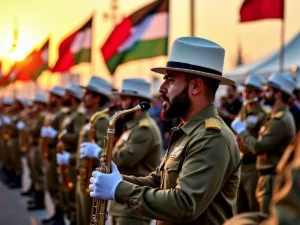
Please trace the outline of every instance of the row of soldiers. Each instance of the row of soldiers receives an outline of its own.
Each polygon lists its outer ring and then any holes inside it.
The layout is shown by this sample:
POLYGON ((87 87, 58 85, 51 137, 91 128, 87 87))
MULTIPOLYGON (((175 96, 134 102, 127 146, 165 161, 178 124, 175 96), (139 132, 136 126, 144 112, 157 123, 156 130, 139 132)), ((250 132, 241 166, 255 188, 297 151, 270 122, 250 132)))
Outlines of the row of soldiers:
MULTIPOLYGON (((11 188, 21 188, 22 166, 21 159, 22 155, 28 156, 28 165, 30 169, 31 186, 29 190, 21 193, 25 196, 33 196, 28 202, 28 210, 36 210, 45 209, 45 191, 49 192, 55 207, 55 214, 49 218, 42 219, 42 224, 60 225, 65 224, 65 215, 70 220, 71 224, 90 224, 92 204, 92 199, 89 195, 89 182, 92 172, 99 164, 99 158, 104 145, 104 141, 110 117, 117 110, 131 108, 143 101, 151 102, 150 84, 142 79, 124 79, 121 92, 113 92, 111 84, 102 78, 92 76, 87 86, 80 86, 72 83, 65 88, 56 85, 49 93, 49 97, 41 92, 36 94, 31 104, 18 97, 13 101, 8 98, 3 98, 1 112, 1 147, 2 179, 11 188)), ((124 174, 140 176, 145 176, 155 169, 160 160, 162 148, 162 141, 159 129, 155 121, 149 116, 148 112, 137 112, 120 119, 116 126, 115 146, 113 153, 113 160, 119 167, 124 174)), ((150 219, 138 215, 125 206, 111 201, 110 208, 110 213, 115 224, 134 224, 143 222, 149 225, 150 219)))

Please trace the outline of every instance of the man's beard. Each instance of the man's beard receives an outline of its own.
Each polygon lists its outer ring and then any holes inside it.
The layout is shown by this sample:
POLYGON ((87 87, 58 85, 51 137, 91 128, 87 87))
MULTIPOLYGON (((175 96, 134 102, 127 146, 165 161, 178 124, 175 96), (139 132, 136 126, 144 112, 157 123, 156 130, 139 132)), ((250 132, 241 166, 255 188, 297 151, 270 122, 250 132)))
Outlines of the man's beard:
POLYGON ((274 95, 270 96, 272 97, 264 98, 264 104, 272 106, 274 105, 275 101, 274 95))
POLYGON ((49 104, 49 105, 51 108, 55 108, 59 105, 58 104, 56 101, 51 101, 49 104))
POLYGON ((68 107, 70 107, 72 104, 70 99, 66 100, 63 101, 63 106, 68 107))
POLYGON ((182 91, 177 95, 176 95, 171 103, 166 95, 162 95, 163 100, 167 101, 169 106, 167 109, 165 106, 164 106, 160 114, 163 121, 167 121, 173 119, 183 117, 186 113, 189 108, 191 103, 188 94, 188 85, 186 85, 182 91))
MULTIPOLYGON (((134 113, 128 113, 130 114, 126 114, 122 117, 124 118, 122 118, 124 123, 131 121, 134 117, 134 113)), ((133 103, 131 102, 129 107, 127 108, 129 109, 134 107, 133 103)), ((126 109, 121 109, 124 110, 126 109)))

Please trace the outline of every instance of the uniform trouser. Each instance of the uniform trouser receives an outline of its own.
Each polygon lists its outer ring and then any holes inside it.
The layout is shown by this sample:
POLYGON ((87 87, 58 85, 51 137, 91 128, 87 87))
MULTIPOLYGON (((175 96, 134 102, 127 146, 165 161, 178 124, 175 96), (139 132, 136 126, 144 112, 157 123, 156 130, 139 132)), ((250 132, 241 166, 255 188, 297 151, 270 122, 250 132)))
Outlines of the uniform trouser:
POLYGON ((39 146, 33 146, 30 151, 29 156, 31 164, 31 176, 35 192, 36 191, 44 191, 45 187, 44 182, 44 167, 43 160, 40 153, 39 146))
POLYGON ((4 160, 3 158, 5 169, 8 171, 10 171, 14 169, 13 166, 13 151, 11 145, 12 144, 10 140, 4 140, 3 146, 4 156, 4 160))
MULTIPOLYGON (((3 164, 4 156, 3 154, 4 154, 3 148, 4 142, 1 136, 0 135, 0 164, 4 165, 3 164)), ((0 134, 1 135, 1 131, 0 134)))
POLYGON ((112 225, 130 225, 128 224, 133 225, 149 225, 151 221, 152 220, 145 220, 137 218, 123 217, 112 217, 112 225))
POLYGON ((17 138, 13 138, 9 140, 9 145, 11 146, 11 150, 10 152, 12 159, 12 165, 16 175, 19 176, 23 175, 22 174, 22 168, 21 155, 19 141, 17 138))
POLYGON ((269 207, 272 196, 273 185, 274 181, 274 175, 265 175, 263 176, 259 176, 258 183, 256 190, 256 196, 259 206, 260 212, 264 213, 269 214, 269 207))
POLYGON ((46 184, 46 188, 50 194, 52 200, 57 211, 58 210, 63 211, 64 205, 63 201, 60 194, 60 189, 58 179, 57 167, 58 167, 56 159, 56 149, 54 148, 52 149, 50 149, 49 156, 48 160, 46 160, 46 184))
POLYGON ((90 196, 85 190, 81 190, 80 184, 79 180, 77 180, 76 191, 76 221, 77 225, 89 225, 90 223, 92 208, 92 204, 93 200, 90 196))
POLYGON ((258 180, 258 171, 257 173, 255 162, 254 163, 244 164, 241 165, 241 178, 238 192, 237 203, 237 213, 247 212, 258 211, 258 205, 257 200, 255 194, 256 189, 258 180))

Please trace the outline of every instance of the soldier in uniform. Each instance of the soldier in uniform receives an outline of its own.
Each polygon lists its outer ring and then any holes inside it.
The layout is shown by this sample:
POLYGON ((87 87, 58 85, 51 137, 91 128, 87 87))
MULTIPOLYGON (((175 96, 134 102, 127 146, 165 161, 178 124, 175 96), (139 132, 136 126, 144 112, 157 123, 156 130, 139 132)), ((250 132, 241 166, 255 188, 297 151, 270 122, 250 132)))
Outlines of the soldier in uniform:
MULTIPOLYGON (((258 76, 254 75, 249 75, 246 79, 243 85, 244 87, 243 94, 244 102, 241 110, 238 115, 239 119, 246 121, 246 128, 249 133, 254 137, 258 138, 258 133, 261 127, 264 123, 266 119, 268 113, 266 109, 261 106, 259 98, 263 89, 262 80, 258 76)), ((241 175, 241 179, 238 193, 237 206, 237 211, 238 213, 254 211, 258 211, 258 204, 255 197, 255 192, 257 184, 258 179, 258 175, 256 169, 256 155, 246 148, 248 147, 243 145, 242 140, 238 138, 239 147, 242 154, 241 175)))
MULTIPOLYGON (((157 220, 157 225, 190 224, 214 225, 221 224, 234 214, 234 208, 240 176, 240 155, 235 137, 230 129, 218 115, 214 104, 215 92, 220 84, 233 85, 233 81, 222 77, 222 73, 225 51, 222 47, 212 41, 195 37, 181 37, 174 41, 166 67, 153 68, 152 71, 164 74, 164 81, 160 88, 160 92, 164 101, 161 115, 164 120, 176 118, 181 118, 182 122, 179 126, 173 129, 166 154, 159 167, 147 177, 141 177, 121 175, 116 165, 112 162, 112 173, 104 175, 95 170, 91 179, 91 197, 96 197, 108 200, 114 200, 140 214, 157 220)), ((144 144, 139 145, 139 151, 144 150, 144 144)))
POLYGON ((46 190, 49 192, 55 208, 55 214, 49 218, 42 219, 42 224, 64 224, 63 211, 63 205, 61 202, 58 180, 57 167, 56 156, 56 152, 57 134, 60 130, 61 125, 65 116, 65 113, 63 107, 65 91, 61 86, 56 86, 51 89, 49 97, 49 107, 47 115, 45 117, 44 123, 42 129, 40 144, 40 150, 43 157, 45 161, 45 170, 46 190))
MULTIPOLYGON (((143 176, 147 175, 156 168, 159 162, 162 150, 162 138, 158 127, 156 123, 147 112, 135 112, 135 113, 124 115, 124 130, 114 148, 112 158, 122 173, 128 175, 143 176)), ((132 108, 143 101, 149 102, 151 98, 150 90, 151 84, 142 79, 123 79, 122 89, 120 93, 121 103, 122 109, 128 109, 132 108)), ((150 224, 150 219, 135 213, 133 209, 127 207, 114 201, 110 202, 109 212, 112 217, 112 224, 116 225, 135 224, 150 224)), ((96 146, 95 151, 98 156, 102 149, 96 146)), ((87 146, 81 150, 88 151, 87 146)))
MULTIPOLYGON (((43 125, 44 120, 46 113, 48 100, 46 95, 43 93, 37 93, 34 99, 34 105, 30 115, 32 119, 28 125, 28 130, 30 137, 30 147, 31 147, 29 155, 30 160, 31 164, 31 176, 34 192, 34 199, 28 202, 28 211, 34 210, 38 210, 45 209, 44 198, 45 190, 44 169, 44 165, 42 156, 39 148, 39 144, 40 132, 43 125)), ((27 125, 21 125, 22 121, 19 122, 19 128, 27 125)))
POLYGON ((268 86, 265 95, 266 103, 272 106, 271 114, 267 119, 264 125, 260 129, 258 138, 252 135, 247 131, 246 126, 247 126, 246 121, 242 121, 238 118, 235 119, 231 126, 238 135, 242 138, 243 144, 257 156, 256 167, 259 173, 259 178, 256 192, 256 196, 259 206, 261 212, 268 214, 269 212, 269 204, 272 197, 272 190, 274 181, 275 169, 280 158, 285 148, 290 144, 296 133, 294 121, 288 107, 288 101, 293 92, 295 85, 293 79, 286 74, 274 73, 268 78, 268 86))
POLYGON ((94 113, 102 111, 108 102, 112 87, 110 83, 98 77, 92 76, 87 86, 82 87, 85 91, 83 99, 83 103, 87 111, 86 124, 82 128, 80 133, 77 151, 77 159, 76 166, 79 172, 76 188, 76 207, 77 225, 90 225, 92 203, 92 199, 89 195, 89 188, 88 190, 90 176, 92 171, 89 171, 90 163, 92 166, 92 170, 99 166, 99 159, 97 159, 88 152, 86 146, 87 145, 91 144, 91 142, 95 143, 99 146, 103 147, 104 143, 104 136, 106 135, 109 119, 109 112, 103 113, 93 122, 93 127, 91 127, 90 120, 94 113), (82 144, 82 150, 80 153, 81 145, 82 144), (88 171, 90 172, 88 175, 88 171))
POLYGON ((1 173, 1 178, 4 183, 8 183, 9 181, 9 174, 10 176, 12 170, 10 167, 11 162, 9 160, 8 148, 9 130, 9 124, 5 123, 9 121, 9 117, 11 106, 13 102, 12 98, 5 97, 2 102, 3 106, 3 111, 1 117, 0 123, 1 123, 1 149, 2 164, 1 173))
POLYGON ((6 125, 8 125, 10 130, 10 136, 8 142, 8 147, 7 151, 11 160, 11 165, 13 169, 11 174, 10 181, 8 184, 9 187, 13 189, 16 188, 21 188, 22 167, 21 158, 21 154, 19 142, 19 131, 17 127, 17 124, 19 120, 20 114, 20 113, 24 108, 25 101, 21 98, 16 98, 12 106, 12 110, 11 115, 6 122, 6 125))
POLYGON ((69 106, 70 106, 70 110, 68 114, 65 118, 62 124, 62 131, 58 134, 58 138, 61 146, 57 146, 59 152, 59 148, 63 151, 56 154, 57 163, 60 168, 67 167, 64 171, 62 169, 59 176, 62 176, 61 185, 63 185, 61 192, 62 199, 65 204, 65 210, 72 225, 76 224, 76 214, 75 187, 77 178, 76 165, 76 147, 78 143, 79 134, 81 130, 85 123, 85 111, 80 105, 83 94, 81 87, 75 84, 71 83, 66 89, 66 97, 65 101, 67 101, 69 106))

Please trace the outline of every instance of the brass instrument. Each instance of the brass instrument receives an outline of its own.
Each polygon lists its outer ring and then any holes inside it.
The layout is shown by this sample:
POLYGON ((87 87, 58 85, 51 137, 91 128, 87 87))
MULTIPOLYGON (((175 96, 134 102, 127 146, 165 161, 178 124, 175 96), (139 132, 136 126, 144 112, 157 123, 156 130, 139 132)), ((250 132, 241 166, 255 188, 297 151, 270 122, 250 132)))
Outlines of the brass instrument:
MULTIPOLYGON (((115 124, 118 119, 126 114, 132 113, 136 111, 145 111, 149 109, 151 107, 149 103, 145 102, 143 102, 133 108, 116 112, 110 119, 109 124, 107 131, 107 135, 104 140, 104 144, 102 156, 100 160, 100 166, 96 170, 101 172, 102 173, 111 173, 111 168, 112 152, 114 140, 115 128, 115 124)), ((96 198, 93 199, 91 219, 90 225, 105 225, 105 222, 107 218, 107 209, 108 201, 102 199, 96 198)))
MULTIPOLYGON (((19 132, 20 136, 20 151, 24 153, 28 152, 29 148, 29 135, 28 130, 24 129, 19 132)), ((27 109, 23 110, 20 114, 20 122, 21 120, 24 124, 26 122, 26 118, 28 115, 29 111, 30 110, 27 109)))
MULTIPOLYGON (((89 193, 90 192, 89 187, 90 182, 89 181, 90 177, 92 173, 93 165, 93 159, 91 158, 84 158, 82 159, 83 163, 81 164, 83 164, 79 171, 80 183, 81 190, 87 192, 85 193, 89 193)), ((90 127, 89 133, 88 136, 88 140, 89 142, 93 142, 94 141, 95 133, 95 125, 96 121, 102 117, 103 115, 104 114, 115 109, 116 107, 117 106, 112 106, 109 108, 107 108, 97 112, 92 115, 89 121, 90 127)))
MULTIPOLYGON (((74 185, 69 178, 68 170, 68 166, 66 165, 58 165, 57 171, 58 173, 59 181, 61 189, 64 192, 68 192, 74 188, 74 185)), ((68 131, 64 130, 58 135, 58 141, 56 147, 56 152, 62 154, 64 153, 64 145, 62 139, 61 141, 61 137, 68 131)))
MULTIPOLYGON (((40 151, 42 158, 47 159, 48 159, 49 155, 49 143, 50 139, 47 137, 40 137, 40 151)), ((45 127, 49 127, 50 126, 51 118, 52 115, 49 111, 45 117, 43 126, 45 127)))

